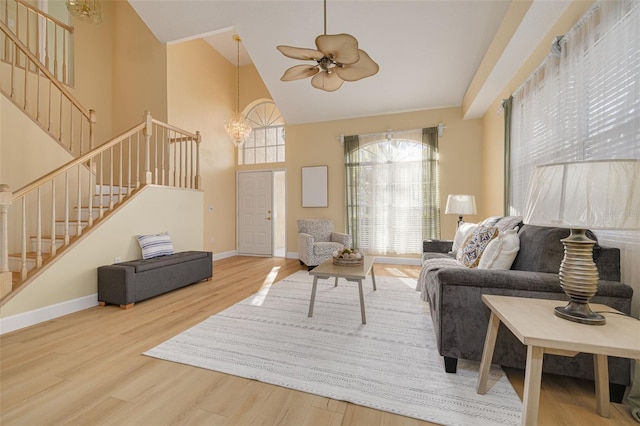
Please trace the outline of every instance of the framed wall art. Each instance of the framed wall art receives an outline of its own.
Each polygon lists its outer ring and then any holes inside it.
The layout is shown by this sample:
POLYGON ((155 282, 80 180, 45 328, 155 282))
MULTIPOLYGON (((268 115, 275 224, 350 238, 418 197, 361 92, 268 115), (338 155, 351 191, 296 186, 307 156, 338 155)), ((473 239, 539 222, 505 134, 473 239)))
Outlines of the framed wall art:
POLYGON ((328 166, 324 165, 325 166, 316 166, 302 167, 302 207, 328 207, 328 166))

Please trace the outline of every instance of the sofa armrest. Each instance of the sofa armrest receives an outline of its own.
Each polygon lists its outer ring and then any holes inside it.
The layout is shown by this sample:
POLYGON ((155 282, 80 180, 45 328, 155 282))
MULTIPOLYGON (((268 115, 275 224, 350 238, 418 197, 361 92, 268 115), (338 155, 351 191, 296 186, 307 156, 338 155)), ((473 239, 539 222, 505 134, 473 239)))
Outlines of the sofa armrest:
POLYGON ((452 240, 423 240, 423 252, 447 253, 452 250, 453 242, 452 240))
POLYGON ((127 305, 135 302, 136 297, 135 278, 135 267, 124 265, 116 264, 98 267, 98 301, 112 304, 127 305))
POLYGON ((335 231, 331 233, 331 241, 341 243, 346 248, 351 248, 352 240, 351 235, 349 234, 337 232, 335 232, 335 231))

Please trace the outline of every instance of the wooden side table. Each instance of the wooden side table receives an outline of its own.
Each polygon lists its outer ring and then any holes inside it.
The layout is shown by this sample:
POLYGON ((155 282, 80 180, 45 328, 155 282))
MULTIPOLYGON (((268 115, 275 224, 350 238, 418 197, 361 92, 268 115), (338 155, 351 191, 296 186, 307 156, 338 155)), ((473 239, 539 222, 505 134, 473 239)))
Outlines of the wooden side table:
POLYGON ((490 308, 491 312, 480 368, 477 390, 478 394, 485 394, 487 390, 488 375, 492 359, 500 322, 504 323, 509 329, 527 348, 522 420, 522 425, 537 425, 543 357, 545 353, 567 356, 574 356, 581 352, 594 354, 594 372, 596 388, 596 410, 599 415, 608 418, 610 414, 609 391, 609 380, 607 356, 640 359, 640 321, 633 318, 607 312, 619 312, 614 309, 601 304, 590 304, 592 310, 603 312, 607 323, 599 326, 582 324, 562 319, 554 315, 553 311, 556 306, 562 305, 563 301, 512 297, 492 295, 483 295, 482 300, 490 308))

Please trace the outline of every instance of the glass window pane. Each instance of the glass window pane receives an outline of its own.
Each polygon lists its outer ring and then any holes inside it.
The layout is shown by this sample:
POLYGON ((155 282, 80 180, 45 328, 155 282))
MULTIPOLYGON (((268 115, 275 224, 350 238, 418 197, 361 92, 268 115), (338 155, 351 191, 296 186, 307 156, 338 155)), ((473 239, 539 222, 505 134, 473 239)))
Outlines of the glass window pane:
POLYGON ((284 145, 285 143, 285 138, 284 127, 278 127, 277 130, 277 144, 280 145, 284 145))
POLYGON ((261 148, 256 148, 255 151, 255 164, 258 164, 265 163, 265 148, 263 147, 261 148))
POLYGON ((254 140, 255 134, 253 131, 245 141, 244 146, 246 148, 252 148, 256 145, 255 144, 254 140))
POLYGON ((266 144, 267 146, 271 146, 276 145, 277 129, 275 128, 268 128, 270 129, 266 129, 266 144))
POLYGON ((261 147, 265 146, 265 129, 259 129, 255 131, 255 143, 257 147, 261 147))
POLYGON ((276 147, 272 146, 268 146, 266 149, 266 161, 267 163, 271 163, 276 162, 277 158, 276 157, 277 153, 276 151, 276 147))
POLYGON ((285 147, 281 145, 277 147, 277 161, 280 162, 284 162, 285 160, 285 147))
POLYGON ((254 149, 245 149, 245 164, 255 164, 255 153, 254 149))

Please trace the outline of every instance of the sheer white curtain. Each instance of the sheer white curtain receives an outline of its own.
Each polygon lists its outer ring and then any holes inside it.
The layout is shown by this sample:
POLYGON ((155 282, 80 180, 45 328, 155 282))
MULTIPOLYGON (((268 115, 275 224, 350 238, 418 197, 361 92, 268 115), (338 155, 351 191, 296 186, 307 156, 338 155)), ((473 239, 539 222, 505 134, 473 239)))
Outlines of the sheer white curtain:
MULTIPOLYGON (((561 51, 559 56, 549 55, 541 65, 513 95, 510 185, 510 214, 523 214, 530 171, 537 165, 565 161, 618 158, 640 158, 640 2, 633 0, 619 1, 600 1, 560 40, 561 51)), ((597 231, 600 244, 621 248, 622 281, 633 286, 636 295, 632 310, 637 315, 640 310, 640 249, 640 232, 625 232, 597 231)))
POLYGON ((351 147, 346 145, 345 162, 347 178, 347 214, 348 232, 354 237, 354 246, 370 254, 421 254, 423 238, 439 238, 439 226, 438 205, 433 205, 434 200, 439 200, 438 191, 437 170, 433 173, 424 171, 432 161, 437 165, 437 143, 433 146, 423 140, 424 128, 408 131, 363 135, 348 138, 357 139, 351 147))

